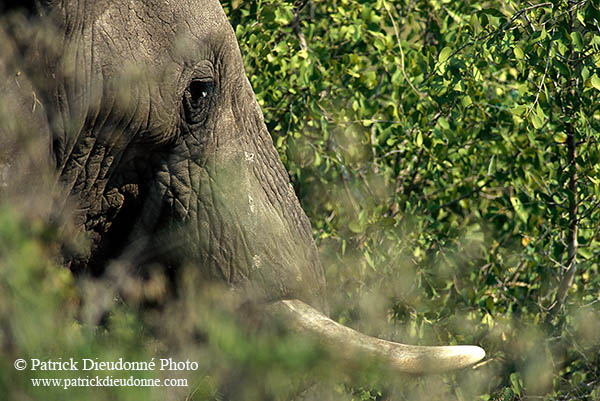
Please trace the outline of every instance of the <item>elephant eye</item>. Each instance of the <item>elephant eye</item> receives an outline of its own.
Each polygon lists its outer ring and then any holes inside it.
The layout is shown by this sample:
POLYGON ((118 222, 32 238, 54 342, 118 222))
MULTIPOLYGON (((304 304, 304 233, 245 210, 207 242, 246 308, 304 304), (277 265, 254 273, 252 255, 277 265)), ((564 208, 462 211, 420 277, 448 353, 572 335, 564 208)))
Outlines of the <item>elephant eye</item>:
POLYGON ((189 88, 189 92, 193 100, 197 102, 208 97, 211 93, 213 89, 214 83, 211 81, 192 81, 189 88))
POLYGON ((183 102, 186 115, 188 122, 193 125, 205 122, 206 118, 207 118, 210 106, 214 97, 215 85, 212 80, 193 80, 189 85, 185 92, 183 102))

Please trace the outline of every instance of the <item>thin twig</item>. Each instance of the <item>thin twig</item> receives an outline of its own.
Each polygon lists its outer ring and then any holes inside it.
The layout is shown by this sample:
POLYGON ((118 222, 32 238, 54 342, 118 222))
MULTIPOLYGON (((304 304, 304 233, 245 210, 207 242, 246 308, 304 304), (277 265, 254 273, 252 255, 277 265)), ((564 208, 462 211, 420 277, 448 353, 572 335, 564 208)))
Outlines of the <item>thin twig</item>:
MULTIPOLYGON (((557 315, 564 304, 568 295, 568 291, 572 284, 577 268, 578 237, 579 219, 578 189, 577 150, 576 129, 570 121, 571 114, 565 116, 569 122, 565 123, 567 136, 568 170, 569 179, 568 188, 570 193, 569 200, 569 226, 567 232, 567 261, 562 274, 554 303, 551 306, 545 319, 545 324, 550 324, 557 315)), ((569 47, 569 64, 573 63, 571 59, 574 51, 572 42, 569 47)), ((570 16, 570 31, 573 32, 574 16, 572 10, 570 16)), ((572 91, 575 84, 574 77, 569 82, 568 92, 572 91)), ((570 110, 567 106, 565 111, 570 110)))
POLYGON ((308 46, 304 35, 300 27, 300 16, 301 12, 308 3, 307 1, 303 4, 294 11, 294 18, 290 24, 292 28, 298 39, 301 50, 308 50, 308 46))
POLYGON ((421 92, 416 88, 408 77, 405 70, 405 63, 404 59, 405 59, 398 28, 392 15, 386 3, 384 7, 392 23, 393 27, 400 53, 401 57, 401 71, 405 79, 408 83, 412 89, 421 99, 427 96, 425 93, 421 92))
POLYGON ((522 14, 537 8, 550 6, 552 8, 553 4, 549 2, 545 2, 527 7, 520 10, 511 17, 511 19, 499 30, 503 31, 509 26, 518 18, 522 15, 522 14))
POLYGON ((535 99, 531 106, 528 110, 525 116, 526 119, 537 103, 543 86, 548 72, 550 57, 551 59, 552 44, 550 44, 546 60, 545 69, 542 77, 539 84, 535 99))

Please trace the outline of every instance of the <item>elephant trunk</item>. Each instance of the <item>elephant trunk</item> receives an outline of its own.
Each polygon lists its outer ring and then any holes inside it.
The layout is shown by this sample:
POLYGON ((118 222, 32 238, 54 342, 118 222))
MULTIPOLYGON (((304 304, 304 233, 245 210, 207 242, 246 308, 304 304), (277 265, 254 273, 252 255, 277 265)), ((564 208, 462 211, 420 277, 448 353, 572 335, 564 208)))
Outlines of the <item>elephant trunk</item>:
POLYGON ((452 346, 415 346, 392 342, 368 336, 335 322, 314 308, 298 299, 278 301, 269 305, 269 313, 280 319, 287 321, 289 326, 295 331, 314 335, 327 347, 343 360, 359 360, 360 356, 382 361, 396 372, 412 374, 433 373, 444 372, 469 366, 479 361, 485 357, 485 352, 481 347, 468 345, 452 346))

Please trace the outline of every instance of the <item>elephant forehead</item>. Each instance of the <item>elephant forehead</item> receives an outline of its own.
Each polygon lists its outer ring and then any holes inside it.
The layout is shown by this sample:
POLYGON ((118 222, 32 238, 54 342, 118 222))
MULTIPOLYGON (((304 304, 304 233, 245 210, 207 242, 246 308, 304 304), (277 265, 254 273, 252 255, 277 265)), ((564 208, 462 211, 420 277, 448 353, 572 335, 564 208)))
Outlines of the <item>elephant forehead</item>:
POLYGON ((132 0, 128 2, 110 2, 94 16, 94 30, 102 38, 94 46, 105 46, 111 48, 111 60, 122 59, 139 62, 150 61, 154 65, 166 59, 182 64, 194 63, 197 59, 209 56, 205 53, 219 43, 234 39, 231 28, 218 1, 164 0, 148 0, 144 1, 132 0))
POLYGON ((81 109, 92 107, 102 101, 114 109, 135 111, 135 118, 146 121, 146 129, 151 137, 158 135, 167 138, 174 129, 181 97, 193 74, 199 70, 207 71, 207 63, 235 53, 235 36, 219 3, 211 0, 138 0, 124 1, 102 0, 86 4, 86 7, 76 7, 76 0, 66 0, 63 11, 64 24, 67 43, 62 61, 62 75, 67 83, 78 90, 85 91, 86 96, 71 96, 71 103, 83 102, 81 109))

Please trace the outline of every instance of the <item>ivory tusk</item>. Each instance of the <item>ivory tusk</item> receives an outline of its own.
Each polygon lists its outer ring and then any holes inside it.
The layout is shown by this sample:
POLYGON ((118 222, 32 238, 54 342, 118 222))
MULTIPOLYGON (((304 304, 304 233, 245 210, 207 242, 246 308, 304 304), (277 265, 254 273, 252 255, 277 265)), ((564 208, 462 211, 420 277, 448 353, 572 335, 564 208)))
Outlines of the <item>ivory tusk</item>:
POLYGON ((479 361, 485 357, 485 352, 481 347, 469 345, 449 346, 416 346, 397 343, 368 336, 338 323, 332 320, 314 308, 299 300, 295 299, 275 302, 269 306, 269 310, 277 316, 285 319, 291 324, 292 328, 301 332, 314 334, 327 346, 339 349, 344 348, 346 354, 370 356, 383 361, 396 371, 409 374, 438 373, 466 367, 479 361))

